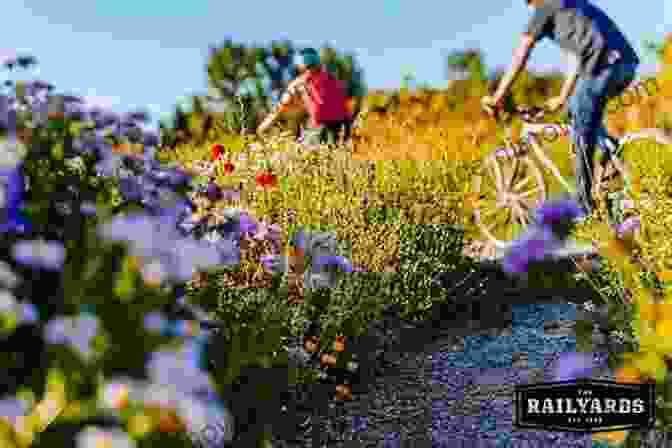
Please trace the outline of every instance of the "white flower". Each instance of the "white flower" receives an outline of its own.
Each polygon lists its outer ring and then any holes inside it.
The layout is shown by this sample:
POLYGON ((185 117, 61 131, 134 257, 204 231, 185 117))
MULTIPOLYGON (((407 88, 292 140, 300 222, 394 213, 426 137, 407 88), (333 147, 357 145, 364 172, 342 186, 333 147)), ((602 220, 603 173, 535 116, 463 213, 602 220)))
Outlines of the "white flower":
POLYGON ((9 291, 5 290, 0 290, 0 312, 10 312, 14 311, 17 305, 16 299, 9 291))
POLYGON ((20 279, 12 270, 10 265, 5 262, 0 261, 0 283, 9 288, 13 288, 16 286, 20 279))
POLYGON ((139 382, 126 378, 122 378, 117 380, 106 383, 100 388, 99 396, 99 400, 104 408, 109 409, 118 409, 123 407, 132 401, 139 401, 143 399, 142 386, 139 382))
POLYGON ((17 418, 24 416, 28 411, 28 405, 24 400, 10 399, 0 400, 0 420, 4 419, 14 424, 17 418))
POLYGON ((22 161, 22 154, 26 152, 21 143, 16 141, 13 142, 9 139, 4 139, 0 144, 0 168, 5 169, 13 169, 22 161))
POLYGON ((119 429, 104 430, 97 427, 89 426, 77 434, 76 443, 76 448, 137 448, 137 442, 131 438, 127 433, 119 429))
POLYGON ((54 270, 60 270, 65 259, 65 250, 62 244, 58 242, 49 242, 42 240, 37 240, 27 241, 25 240, 15 243, 12 249, 13 257, 22 264, 28 264, 45 269, 54 270))

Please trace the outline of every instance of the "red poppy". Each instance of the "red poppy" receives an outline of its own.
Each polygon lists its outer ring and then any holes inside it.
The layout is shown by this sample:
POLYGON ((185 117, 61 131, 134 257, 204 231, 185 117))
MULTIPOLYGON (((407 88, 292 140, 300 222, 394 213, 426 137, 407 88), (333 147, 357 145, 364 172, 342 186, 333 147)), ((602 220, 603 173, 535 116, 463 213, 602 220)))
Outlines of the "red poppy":
POLYGON ((230 160, 226 160, 223 165, 223 170, 225 175, 229 175, 233 172, 234 168, 234 166, 230 160))
POLYGON ((265 188, 272 187, 270 188, 277 186, 277 176, 269 171, 263 171, 258 173, 255 178, 257 186, 261 188, 265 188))
POLYGON ((224 150, 224 146, 221 144, 213 144, 211 147, 211 160, 214 161, 218 159, 222 154, 224 150))

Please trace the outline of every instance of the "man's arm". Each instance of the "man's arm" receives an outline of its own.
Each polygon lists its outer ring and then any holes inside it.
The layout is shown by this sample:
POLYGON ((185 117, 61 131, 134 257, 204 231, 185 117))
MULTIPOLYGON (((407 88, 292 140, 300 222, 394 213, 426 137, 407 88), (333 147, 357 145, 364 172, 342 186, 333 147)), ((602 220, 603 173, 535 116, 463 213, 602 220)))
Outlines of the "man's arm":
POLYGON ((258 132, 262 132, 270 126, 271 126, 280 113, 287 110, 298 94, 301 83, 301 78, 297 78, 289 84, 286 90, 282 95, 278 103, 274 106, 272 110, 259 126, 258 132))
POLYGON ((498 104, 501 104, 504 98, 526 64, 532 49, 535 44, 535 38, 531 35, 524 32, 519 46, 514 52, 512 61, 512 65, 505 77, 501 80, 498 88, 494 96, 498 104))
POLYGON ((571 67, 569 71, 566 79, 561 90, 560 97, 566 101, 572 94, 578 80, 580 71, 580 65, 577 57, 570 54, 570 65, 571 67))

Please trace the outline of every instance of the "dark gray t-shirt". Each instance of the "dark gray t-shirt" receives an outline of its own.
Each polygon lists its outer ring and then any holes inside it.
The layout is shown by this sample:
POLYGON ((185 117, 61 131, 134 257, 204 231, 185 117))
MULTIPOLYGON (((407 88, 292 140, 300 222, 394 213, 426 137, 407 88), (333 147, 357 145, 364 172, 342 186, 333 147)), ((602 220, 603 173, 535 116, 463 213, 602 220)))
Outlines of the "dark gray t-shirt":
POLYGON ((613 21, 600 9, 587 0, 546 0, 543 5, 536 8, 525 30, 529 34, 537 41, 547 37, 555 41, 563 50, 576 56, 579 62, 579 72, 581 76, 589 77, 595 74, 600 67, 619 58, 623 61, 638 64, 640 61, 635 51, 613 21))

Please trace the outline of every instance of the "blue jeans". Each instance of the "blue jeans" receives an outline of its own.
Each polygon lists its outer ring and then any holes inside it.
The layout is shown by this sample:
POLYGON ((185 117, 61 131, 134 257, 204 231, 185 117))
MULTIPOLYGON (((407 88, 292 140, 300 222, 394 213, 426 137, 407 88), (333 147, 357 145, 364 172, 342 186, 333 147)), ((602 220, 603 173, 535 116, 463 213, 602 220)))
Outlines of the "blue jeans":
POLYGON ((577 200, 586 213, 591 214, 593 207, 592 189, 593 181, 593 163, 595 148, 597 144, 606 157, 613 157, 619 140, 609 135, 603 124, 604 111, 607 103, 610 99, 621 95, 628 86, 635 79, 638 64, 619 62, 603 67, 595 76, 588 78, 582 78, 578 80, 574 94, 569 101, 569 111, 572 128, 572 136, 576 151, 577 200))

